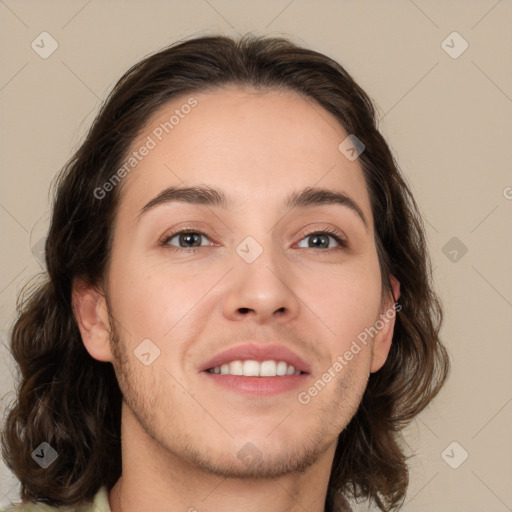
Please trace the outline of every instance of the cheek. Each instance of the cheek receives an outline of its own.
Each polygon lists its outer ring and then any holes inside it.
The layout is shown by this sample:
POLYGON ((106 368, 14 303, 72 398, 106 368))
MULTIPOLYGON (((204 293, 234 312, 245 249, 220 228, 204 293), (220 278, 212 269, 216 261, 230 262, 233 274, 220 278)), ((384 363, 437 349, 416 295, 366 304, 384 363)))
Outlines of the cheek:
POLYGON ((116 317, 122 324, 133 339, 133 343, 144 338, 163 340, 174 328, 179 329, 188 322, 181 323, 189 314, 193 315, 197 306, 208 293, 219 279, 218 273, 205 271, 199 272, 188 269, 183 265, 172 268, 161 265, 151 264, 147 259, 143 261, 128 261, 120 262, 110 276, 111 287, 116 317))
MULTIPOLYGON (((220 286, 226 293, 230 293, 229 276, 223 277, 226 273, 226 265, 221 262, 200 265, 189 263, 166 265, 159 259, 144 258, 125 254, 122 259, 119 255, 110 275, 111 288, 116 317, 133 340, 130 344, 135 344, 146 338, 161 340, 174 329, 182 334, 193 318, 201 318, 203 323, 222 298, 214 289, 222 277, 220 286)), ((316 329, 316 336, 327 341, 332 348, 328 351, 339 353, 363 330, 372 325, 378 315, 380 304, 380 271, 376 255, 369 254, 362 258, 347 258, 341 265, 310 261, 294 268, 283 269, 289 290, 299 298, 299 316, 296 321, 309 329, 316 329)))
POLYGON ((297 283, 298 295, 306 306, 304 311, 312 310, 311 318, 316 319, 319 325, 325 332, 325 340, 332 340, 331 346, 339 351, 352 341, 358 334, 374 324, 379 312, 381 301, 380 269, 376 260, 369 259, 364 263, 350 264, 328 271, 322 271, 308 272, 307 278, 301 280, 297 283))

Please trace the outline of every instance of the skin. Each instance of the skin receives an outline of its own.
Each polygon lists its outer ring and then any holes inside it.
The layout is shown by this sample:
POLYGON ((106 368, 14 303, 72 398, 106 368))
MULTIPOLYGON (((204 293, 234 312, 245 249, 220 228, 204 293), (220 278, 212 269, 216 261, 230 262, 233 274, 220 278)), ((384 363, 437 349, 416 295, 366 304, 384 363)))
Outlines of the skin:
MULTIPOLYGON (((112 362, 124 396, 122 415, 123 474, 108 496, 113 512, 143 510, 150 502, 152 511, 323 511, 328 481, 338 436, 357 410, 370 373, 384 365, 392 340, 393 319, 306 405, 299 403, 296 395, 312 386, 350 346, 354 339, 394 305, 390 293, 383 298, 370 203, 359 160, 349 161, 337 148, 348 135, 332 115, 313 102, 292 91, 261 92, 231 87, 194 95, 198 104, 123 180, 120 204, 115 220, 113 245, 105 290, 75 282, 73 303, 85 347, 94 359, 112 362), (199 367, 222 350, 247 341, 283 343, 310 364, 311 371, 302 387, 272 396, 247 396, 215 386, 199 367), (139 217, 142 208, 168 186, 209 184, 223 190, 234 202, 229 208, 172 202, 151 209, 139 217), (290 192, 314 186, 345 193, 361 208, 368 226, 347 206, 325 205, 287 210, 283 202, 290 192), (177 236, 165 246, 158 243, 181 227, 206 233, 195 253, 177 236), (160 356, 147 367, 133 355, 137 346, 148 337, 160 349, 160 356), (249 235, 264 249, 261 255, 249 265, 235 249, 249 235), (324 247, 307 246, 325 228, 336 229, 349 245, 344 248, 329 236, 324 247), (249 464, 236 455, 249 442, 257 460, 249 464)), ((177 98, 157 111, 132 147, 137 149, 156 127, 188 100, 177 98)), ((392 278, 395 296, 399 295, 399 284, 392 278)))

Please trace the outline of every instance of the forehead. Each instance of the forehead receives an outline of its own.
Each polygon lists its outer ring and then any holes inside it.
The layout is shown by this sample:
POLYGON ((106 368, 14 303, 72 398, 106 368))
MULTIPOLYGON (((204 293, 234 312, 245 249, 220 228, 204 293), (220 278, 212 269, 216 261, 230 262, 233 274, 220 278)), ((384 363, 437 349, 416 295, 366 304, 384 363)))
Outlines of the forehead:
POLYGON ((131 151, 137 151, 144 146, 152 148, 138 156, 137 163, 122 184, 120 209, 141 207, 166 187, 205 184, 224 190, 232 208, 241 208, 249 204, 265 206, 283 201, 284 196, 288 197, 291 191, 309 187, 327 188, 349 194, 371 219, 371 209, 361 166, 357 160, 351 162, 337 148, 348 134, 335 117, 314 101, 290 90, 276 90, 265 92, 231 86, 217 90, 181 96, 165 104, 153 115, 132 145, 131 151))

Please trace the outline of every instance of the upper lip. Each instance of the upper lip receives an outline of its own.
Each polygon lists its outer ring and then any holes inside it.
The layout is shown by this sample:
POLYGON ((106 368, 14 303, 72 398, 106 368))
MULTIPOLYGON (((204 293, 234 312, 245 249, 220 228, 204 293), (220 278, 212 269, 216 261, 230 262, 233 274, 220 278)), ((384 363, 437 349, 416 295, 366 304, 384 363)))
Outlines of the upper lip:
POLYGON ((311 367, 303 359, 290 349, 283 345, 273 344, 246 343, 246 344, 234 346, 219 353, 201 365, 200 371, 204 371, 237 360, 253 360, 261 362, 269 360, 282 361, 294 366, 296 370, 306 373, 310 373, 311 367))

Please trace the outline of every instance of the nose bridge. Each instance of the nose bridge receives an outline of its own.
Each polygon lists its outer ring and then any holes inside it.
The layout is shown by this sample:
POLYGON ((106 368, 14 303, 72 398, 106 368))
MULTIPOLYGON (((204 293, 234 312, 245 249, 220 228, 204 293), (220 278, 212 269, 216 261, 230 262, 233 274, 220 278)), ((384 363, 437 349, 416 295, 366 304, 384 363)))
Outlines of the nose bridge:
POLYGON ((275 247, 275 241, 269 233, 257 235, 258 239, 251 235, 246 236, 235 248, 234 270, 231 274, 231 282, 225 300, 225 314, 233 319, 249 313, 256 317, 261 321, 267 320, 274 315, 293 317, 298 313, 298 304, 297 299, 292 289, 292 284, 288 282, 292 279, 291 272, 288 271, 284 255, 280 247, 275 247))

